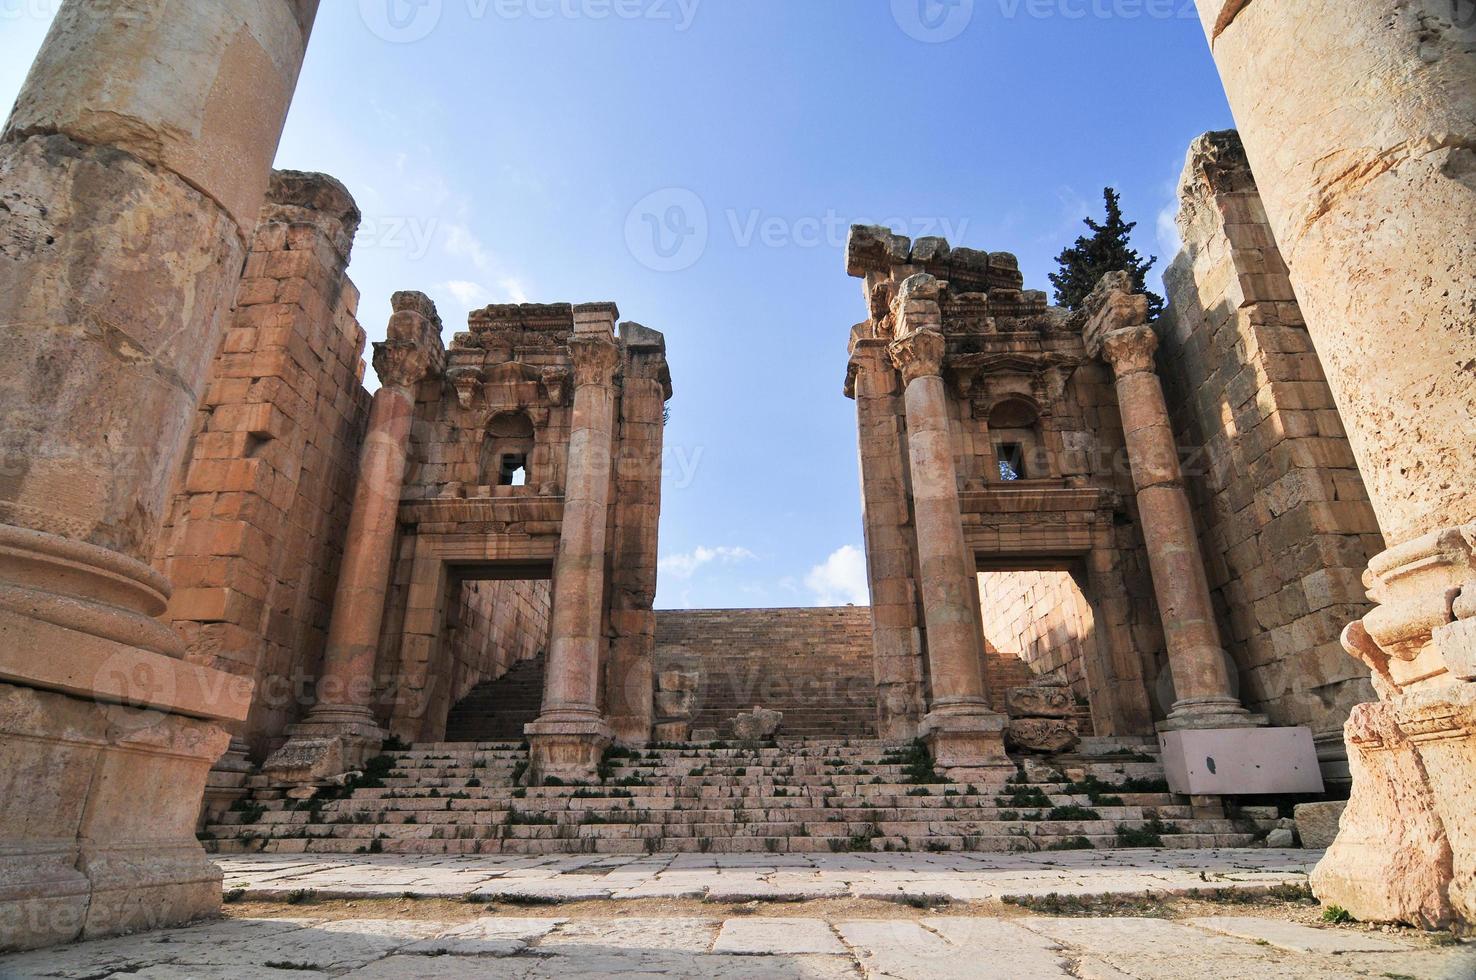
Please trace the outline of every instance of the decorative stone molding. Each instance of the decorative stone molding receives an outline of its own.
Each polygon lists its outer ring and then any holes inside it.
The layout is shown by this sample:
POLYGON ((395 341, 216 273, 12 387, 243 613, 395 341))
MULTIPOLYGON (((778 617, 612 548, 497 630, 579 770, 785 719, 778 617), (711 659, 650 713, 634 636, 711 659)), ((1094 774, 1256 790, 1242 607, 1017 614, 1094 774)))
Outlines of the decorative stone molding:
POLYGON ((1064 752, 1077 744, 1081 740, 1075 725, 1071 720, 1056 718, 1011 719, 1005 733, 1006 743, 1015 749, 1050 754, 1064 752))
POLYGON ((540 380, 550 405, 561 407, 568 403, 572 377, 568 370, 560 368, 546 368, 542 373, 540 380))
POLYGON ((463 409, 471 409, 483 380, 483 373, 481 369, 473 366, 458 366, 447 370, 447 377, 456 391, 458 403, 463 409))

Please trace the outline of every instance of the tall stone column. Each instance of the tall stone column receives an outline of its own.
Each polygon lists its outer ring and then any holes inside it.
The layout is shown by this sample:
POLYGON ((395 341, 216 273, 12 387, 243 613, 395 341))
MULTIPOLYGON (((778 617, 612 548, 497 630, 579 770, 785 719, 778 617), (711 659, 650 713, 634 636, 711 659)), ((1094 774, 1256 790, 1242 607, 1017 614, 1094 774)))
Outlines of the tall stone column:
POLYGON ((263 770, 279 780, 307 783, 351 771, 376 749, 385 737, 372 708, 375 683, 375 663, 398 526, 397 516, 406 472, 417 391, 422 381, 440 375, 445 361, 440 319, 432 300, 419 292, 398 292, 392 298, 393 310, 385 341, 375 343, 373 363, 382 386, 374 394, 359 466, 342 563, 336 588, 323 664, 316 689, 317 701, 304 720, 292 728, 290 740, 264 764, 263 770))
POLYGON ((665 339, 660 332, 629 322, 620 324, 620 335, 626 357, 623 371, 614 535, 612 554, 611 640, 606 675, 608 717, 614 738, 626 745, 644 745, 652 741, 655 703, 655 615, 653 607, 656 592, 665 404, 672 394, 671 377, 665 354, 665 339))
POLYGON ((249 707, 250 683, 182 661, 180 638, 160 622, 170 585, 149 567, 164 504, 236 286, 315 12, 314 0, 181 4, 158 0, 71 0, 62 6, 0 138, 0 347, 8 368, 0 374, 0 810, 0 946, 28 946, 184 921, 214 910, 220 899, 220 873, 205 858, 192 834, 207 771, 229 740, 211 721, 240 721, 249 707))
POLYGON ((1200 12, 1260 193, 1389 549, 1371 561, 1365 580, 1378 606, 1344 634, 1344 646, 1372 668, 1381 702, 1356 707, 1345 731, 1355 786, 1339 837, 1312 879, 1318 895, 1367 920, 1397 919, 1431 925, 1476 921, 1476 816, 1476 602, 1476 387, 1473 315, 1476 305, 1476 25, 1461 5, 1441 0, 1304 0, 1199 0, 1200 12))
POLYGON ((1126 443, 1155 592, 1163 627, 1176 698, 1164 728, 1225 728, 1264 724, 1264 719, 1250 715, 1236 693, 1231 661, 1221 643, 1199 542, 1179 464, 1177 446, 1154 359, 1159 339, 1147 324, 1147 296, 1116 293, 1114 299, 1131 305, 1131 312, 1094 319, 1087 332, 1088 351, 1105 359, 1113 369, 1126 443), (1123 321, 1136 325, 1116 326, 1123 321))
POLYGON ((575 335, 570 342, 575 384, 561 539, 554 569, 550 643, 541 715, 525 728, 530 742, 530 779, 541 780, 551 776, 567 781, 589 780, 612 736, 599 705, 599 676, 607 644, 602 620, 605 606, 607 546, 614 440, 615 373, 622 359, 612 331, 618 314, 613 304, 588 304, 575 307, 575 335))
POLYGON ((914 558, 905 482, 906 459, 897 405, 899 377, 887 351, 888 341, 854 337, 847 391, 856 401, 864 525, 873 632, 874 673, 877 687, 878 733, 885 741, 904 742, 915 739, 924 709, 921 632, 918 625, 912 573, 914 558))
POLYGON ((940 283, 930 275, 918 274, 902 282, 896 301, 897 340, 888 349, 903 379, 914 515, 932 698, 918 731, 931 747, 935 760, 957 779, 992 779, 1014 773, 1002 745, 1006 718, 989 708, 984 685, 976 568, 964 537, 946 389, 941 375, 946 347, 938 304, 940 283))

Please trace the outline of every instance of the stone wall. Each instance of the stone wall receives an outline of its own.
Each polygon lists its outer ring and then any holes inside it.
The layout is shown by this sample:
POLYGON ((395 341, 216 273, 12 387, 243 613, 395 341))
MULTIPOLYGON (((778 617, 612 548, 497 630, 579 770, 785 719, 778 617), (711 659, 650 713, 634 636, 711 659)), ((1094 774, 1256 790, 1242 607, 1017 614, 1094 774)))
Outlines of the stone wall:
POLYGON ((1178 223, 1183 249, 1165 275, 1170 311, 1161 324, 1158 360, 1179 443, 1188 453, 1185 466, 1224 640, 1238 667, 1245 705, 1282 725, 1308 725, 1316 732, 1328 774, 1336 779, 1343 725, 1353 705, 1374 698, 1366 667, 1345 653, 1338 642, 1341 629, 1367 611, 1361 572, 1383 546, 1373 511, 1236 133, 1208 133, 1192 144, 1181 183, 1178 223))
POLYGON ((661 610, 656 613, 656 671, 691 670, 701 674, 693 729, 714 729, 725 735, 734 715, 759 705, 786 713, 781 734, 828 734, 864 736, 876 731, 876 692, 873 661, 871 611, 869 607, 694 610, 661 610))
POLYGON ((165 618, 186 637, 190 659, 257 681, 251 714, 240 732, 258 760, 279 743, 302 709, 321 660, 369 397, 362 385, 365 334, 356 320, 358 292, 344 274, 359 215, 346 189, 323 174, 274 173, 223 343, 212 367, 208 389, 197 413, 189 454, 176 480, 156 561, 176 587, 165 618))
MULTIPOLYGON (((1088 696, 1085 661, 1087 644, 1094 643, 1092 611, 1071 573, 1064 571, 981 572, 979 588, 987 656, 1022 660, 1033 676, 1049 676, 1069 683, 1075 693, 1084 698, 1088 696)), ((1000 685, 990 684, 991 693, 995 693, 1000 685)))
POLYGON ((546 652, 549 637, 550 585, 546 580, 466 581, 462 587, 459 602, 453 609, 447 635, 452 657, 452 702, 458 701, 477 684, 499 678, 518 662, 531 659, 546 652))

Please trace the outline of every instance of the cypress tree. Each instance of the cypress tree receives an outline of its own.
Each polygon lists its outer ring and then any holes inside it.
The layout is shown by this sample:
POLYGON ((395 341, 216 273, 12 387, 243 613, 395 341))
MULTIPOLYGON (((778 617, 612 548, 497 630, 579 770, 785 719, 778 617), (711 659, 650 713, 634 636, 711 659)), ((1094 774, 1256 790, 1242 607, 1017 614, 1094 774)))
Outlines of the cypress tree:
POLYGON ((1137 223, 1124 221, 1120 205, 1120 195, 1110 186, 1104 189, 1106 220, 1100 224, 1089 216, 1083 220, 1093 234, 1079 237, 1074 246, 1065 249, 1056 257, 1061 271, 1048 276, 1055 287, 1056 304, 1077 311, 1105 273, 1124 270, 1131 274, 1135 290, 1149 296, 1149 317, 1156 318, 1163 312, 1164 299, 1146 288, 1146 276, 1157 261, 1157 255, 1144 260, 1130 244, 1130 236, 1137 223))

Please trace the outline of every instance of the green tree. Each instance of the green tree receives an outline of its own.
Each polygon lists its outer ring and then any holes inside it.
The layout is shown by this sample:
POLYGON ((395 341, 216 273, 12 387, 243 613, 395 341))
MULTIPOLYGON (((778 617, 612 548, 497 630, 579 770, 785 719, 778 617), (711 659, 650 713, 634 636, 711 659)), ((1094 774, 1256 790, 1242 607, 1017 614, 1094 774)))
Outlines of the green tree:
POLYGON ((1146 288, 1146 276, 1157 261, 1157 255, 1144 260, 1130 244, 1130 236, 1137 223, 1124 221, 1120 205, 1120 194, 1110 186, 1103 191, 1106 210, 1106 221, 1100 223, 1089 217, 1083 220, 1093 234, 1079 237, 1074 246, 1064 249, 1056 258, 1061 270, 1048 276, 1055 287, 1056 304, 1072 310, 1078 310, 1104 274, 1127 270, 1132 276, 1135 290, 1149 296, 1149 316, 1154 319, 1163 312, 1164 299, 1146 288))

